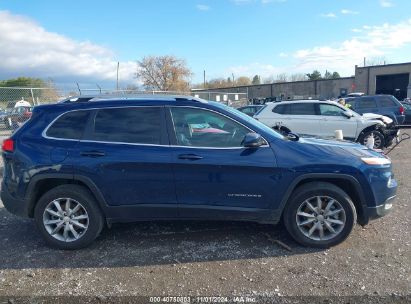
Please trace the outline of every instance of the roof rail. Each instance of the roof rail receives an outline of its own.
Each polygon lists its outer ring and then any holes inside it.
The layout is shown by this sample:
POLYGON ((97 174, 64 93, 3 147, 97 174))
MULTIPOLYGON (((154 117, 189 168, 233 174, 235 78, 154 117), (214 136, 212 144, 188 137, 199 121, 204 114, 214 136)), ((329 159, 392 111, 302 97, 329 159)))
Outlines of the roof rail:
POLYGON ((150 99, 150 100, 159 98, 164 99, 173 99, 177 102, 186 101, 194 101, 198 102, 207 103, 207 101, 196 97, 191 96, 177 95, 141 95, 143 94, 125 96, 123 95, 114 95, 101 94, 97 95, 86 95, 72 96, 65 99, 59 101, 59 103, 82 102, 109 100, 117 99, 119 100, 142 99, 150 99))

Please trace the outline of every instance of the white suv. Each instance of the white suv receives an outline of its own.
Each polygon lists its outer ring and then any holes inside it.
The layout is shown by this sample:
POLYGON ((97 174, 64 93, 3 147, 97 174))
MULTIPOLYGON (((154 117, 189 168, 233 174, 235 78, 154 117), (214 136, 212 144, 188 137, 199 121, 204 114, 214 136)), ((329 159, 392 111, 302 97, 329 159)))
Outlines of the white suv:
POLYGON ((390 127, 380 119, 367 117, 364 117, 332 101, 304 100, 272 103, 267 103, 266 106, 254 115, 254 118, 260 121, 273 129, 277 129, 284 133, 294 132, 300 135, 304 135, 328 138, 335 136, 335 130, 342 130, 344 139, 355 141, 365 144, 367 138, 373 133, 374 139, 374 148, 380 149, 391 144, 393 139, 397 136, 397 130, 390 127))

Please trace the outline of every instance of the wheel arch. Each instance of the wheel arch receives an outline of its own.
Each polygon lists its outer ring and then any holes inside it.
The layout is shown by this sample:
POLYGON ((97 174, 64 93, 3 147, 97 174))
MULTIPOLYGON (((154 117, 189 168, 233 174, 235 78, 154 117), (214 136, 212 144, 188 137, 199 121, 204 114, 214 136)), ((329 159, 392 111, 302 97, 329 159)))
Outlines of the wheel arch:
POLYGON ((377 131, 381 132, 385 138, 383 131, 383 126, 379 124, 375 124, 370 126, 369 126, 363 129, 358 135, 356 139, 356 142, 358 142, 362 136, 368 132, 377 131))
POLYGON ((313 173, 311 174, 305 174, 295 179, 291 184, 287 190, 281 202, 280 209, 281 207, 281 216, 282 216, 286 205, 291 197, 293 192, 299 187, 305 184, 312 182, 325 182, 333 184, 341 189, 348 194, 352 201, 356 209, 358 217, 358 223, 361 225, 366 225, 369 220, 366 202, 364 194, 360 184, 354 176, 343 174, 333 174, 313 173))
POLYGON ((28 187, 27 193, 28 209, 28 213, 29 217, 34 217, 34 210, 37 203, 41 196, 52 189, 58 186, 67 184, 78 185, 85 187, 94 196, 103 215, 106 216, 106 202, 102 194, 95 184, 89 179, 85 177, 81 176, 75 176, 68 174, 45 174, 47 175, 36 176, 32 178, 28 187))

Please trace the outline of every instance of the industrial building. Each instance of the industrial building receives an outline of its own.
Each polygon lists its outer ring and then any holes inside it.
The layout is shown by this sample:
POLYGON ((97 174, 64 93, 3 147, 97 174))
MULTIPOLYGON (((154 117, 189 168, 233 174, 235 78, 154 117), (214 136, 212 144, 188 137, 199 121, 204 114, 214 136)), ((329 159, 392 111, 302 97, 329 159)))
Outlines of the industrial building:
MULTIPOLYGON (((359 67, 355 65, 355 75, 351 77, 345 77, 334 79, 329 79, 313 80, 255 85, 242 86, 225 88, 218 88, 210 90, 195 90, 195 93, 202 97, 205 93, 216 92, 220 94, 229 93, 233 94, 240 93, 247 95, 248 99, 272 97, 276 97, 283 100, 300 99, 312 98, 313 99, 325 99, 336 98, 354 92, 362 92, 368 95, 377 94, 390 94, 395 96, 400 100, 411 96, 411 62, 404 63, 359 67)), ((214 97, 219 95, 211 93, 214 97)))

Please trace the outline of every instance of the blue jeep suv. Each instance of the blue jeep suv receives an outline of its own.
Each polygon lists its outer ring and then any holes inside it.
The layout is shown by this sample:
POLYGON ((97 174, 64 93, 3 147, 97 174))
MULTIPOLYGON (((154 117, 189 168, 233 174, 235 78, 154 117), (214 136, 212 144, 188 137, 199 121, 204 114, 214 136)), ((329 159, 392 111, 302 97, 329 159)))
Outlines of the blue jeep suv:
POLYGON ((292 134, 285 137, 239 111, 217 103, 189 97, 152 96, 133 98, 96 98, 84 101, 73 99, 61 103, 34 107, 32 118, 3 143, 4 175, 0 197, 8 211, 17 215, 34 218, 40 232, 50 246, 62 249, 74 249, 87 246, 98 236, 104 226, 116 222, 187 219, 210 220, 241 220, 275 224, 282 220, 292 237, 303 245, 323 248, 335 245, 347 238, 356 222, 365 225, 369 220, 383 215, 389 211, 396 195, 397 183, 393 176, 390 159, 361 145, 348 142, 301 138, 292 134))

